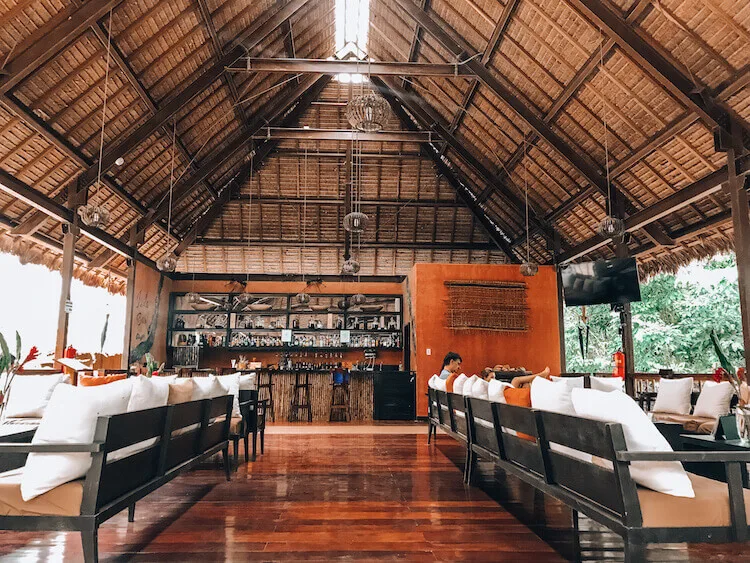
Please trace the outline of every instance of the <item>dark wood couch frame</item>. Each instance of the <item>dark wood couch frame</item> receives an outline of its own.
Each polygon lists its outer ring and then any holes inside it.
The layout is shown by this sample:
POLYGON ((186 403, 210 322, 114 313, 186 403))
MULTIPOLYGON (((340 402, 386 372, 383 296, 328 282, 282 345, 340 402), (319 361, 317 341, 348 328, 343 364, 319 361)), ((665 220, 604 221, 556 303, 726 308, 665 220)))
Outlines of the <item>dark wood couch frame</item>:
MULTIPOLYGON (((466 443, 465 483, 471 483, 479 456, 491 460, 505 471, 569 506, 573 510, 575 534, 579 511, 624 538, 626 562, 645 561, 645 546, 650 543, 706 542, 721 543, 748 540, 748 528, 740 468, 741 464, 750 462, 750 452, 711 451, 707 452, 636 452, 627 450, 622 425, 614 423, 607 423, 466 397, 462 397, 468 431, 466 443), (719 462, 725 464, 728 484, 732 526, 726 527, 655 528, 643 526, 637 487, 630 474, 630 463, 634 461, 719 462), (609 460, 614 467, 610 470, 575 458, 550 448, 551 442, 609 460), (535 441, 521 438, 508 431, 526 434, 535 441)), ((455 438, 456 430, 448 416, 439 417, 441 404, 455 403, 460 395, 449 398, 450 394, 430 389, 428 441, 438 426, 455 438)))
POLYGON ((122 510, 128 507, 128 520, 133 521, 137 501, 203 460, 221 451, 227 482, 230 478, 228 450, 229 427, 232 408, 232 395, 191 402, 98 418, 93 442, 89 444, 30 444, 6 443, 0 444, 0 454, 59 453, 91 452, 92 464, 84 479, 80 516, 0 516, 0 529, 34 531, 81 531, 85 562, 92 563, 98 562, 98 526, 122 510), (155 438, 157 442, 144 449, 108 463, 107 454, 155 438))
POLYGON ((239 395, 239 404, 242 420, 237 432, 230 434, 230 438, 233 443, 233 455, 235 466, 237 466, 238 460, 239 442, 241 438, 244 442, 245 456, 245 462, 252 461, 256 461, 257 453, 257 439, 259 434, 261 455, 264 453, 264 439, 267 405, 268 401, 266 399, 258 400, 258 390, 240 390, 239 395), (252 434, 252 455, 249 454, 249 438, 252 434))

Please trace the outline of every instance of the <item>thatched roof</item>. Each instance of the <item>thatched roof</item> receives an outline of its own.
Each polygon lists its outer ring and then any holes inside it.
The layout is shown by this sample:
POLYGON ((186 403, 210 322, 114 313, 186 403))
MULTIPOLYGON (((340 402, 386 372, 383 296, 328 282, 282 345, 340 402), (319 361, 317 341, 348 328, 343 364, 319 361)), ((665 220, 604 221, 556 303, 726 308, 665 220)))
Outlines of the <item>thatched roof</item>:
MULTIPOLYGON (((388 131, 431 130, 437 134, 427 143, 396 141, 363 142, 359 200, 372 221, 360 240, 352 240, 364 274, 404 274, 416 262, 500 263, 525 259, 524 184, 528 181, 532 220, 531 257, 541 263, 553 262, 555 245, 564 255, 593 238, 606 210, 606 160, 626 216, 632 216, 725 168, 726 153, 714 150, 712 115, 726 115, 747 132, 750 119, 750 14, 746 3, 711 0, 422 0, 416 3, 430 21, 420 27, 401 0, 371 0, 367 54, 371 60, 456 64, 456 75, 389 77, 372 81, 395 94, 388 131), (590 8, 600 6, 635 34, 624 38, 597 20, 590 8), (429 28, 431 22, 448 35, 447 40, 429 28), (485 74, 463 72, 477 63, 485 74), (646 47, 657 54, 644 61, 641 57, 646 47), (686 95, 686 83, 702 97, 686 95)), ((88 188, 89 199, 106 204, 113 216, 105 231, 129 245, 134 224, 145 233, 138 251, 153 261, 182 240, 179 271, 338 274, 344 257, 348 141, 262 139, 268 125, 349 130, 345 114, 350 85, 307 74, 223 71, 226 66, 243 66, 245 57, 327 59, 336 54, 335 1, 137 0, 46 3, 36 0, 0 0, 0 61, 6 61, 0 80, 0 168, 48 199, 63 204, 79 178, 96 179, 105 81, 108 90, 103 154, 120 147, 123 165, 105 165, 102 185, 88 188), (176 131, 175 172, 177 197, 168 227, 164 204, 169 188, 173 125, 176 131), (112 9, 112 49, 108 80, 106 62, 109 5, 112 9)), ((729 196, 722 190, 713 190, 634 230, 629 245, 646 273, 671 270, 688 261, 733 248, 729 196)), ((63 233, 58 220, 40 214, 26 200, 0 190, 0 246, 55 268, 63 233)), ((124 277, 126 260, 86 235, 78 240, 78 276, 102 284, 107 271, 124 277), (87 269, 90 260, 105 269, 87 269)), ((610 245, 593 245, 586 258, 612 256, 610 245)))

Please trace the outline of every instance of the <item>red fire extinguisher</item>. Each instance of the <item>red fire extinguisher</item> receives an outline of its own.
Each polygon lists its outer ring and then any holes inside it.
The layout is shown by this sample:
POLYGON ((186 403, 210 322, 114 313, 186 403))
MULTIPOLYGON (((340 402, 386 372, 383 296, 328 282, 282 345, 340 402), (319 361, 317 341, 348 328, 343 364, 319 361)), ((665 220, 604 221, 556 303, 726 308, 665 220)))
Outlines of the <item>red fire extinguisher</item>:
POLYGON ((623 350, 619 350, 613 354, 614 367, 613 372, 613 377, 625 378, 625 354, 621 351, 623 350))
POLYGON ((76 357, 77 351, 76 349, 71 346, 73 345, 69 345, 65 350, 64 354, 65 358, 73 359, 76 357))

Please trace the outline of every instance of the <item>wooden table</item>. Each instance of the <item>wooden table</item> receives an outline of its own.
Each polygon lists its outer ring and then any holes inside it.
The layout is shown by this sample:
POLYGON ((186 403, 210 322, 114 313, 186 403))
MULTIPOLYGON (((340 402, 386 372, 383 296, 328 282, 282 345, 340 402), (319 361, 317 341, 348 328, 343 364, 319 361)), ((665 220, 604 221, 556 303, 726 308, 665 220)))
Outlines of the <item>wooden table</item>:
MULTIPOLYGON (((680 434, 683 450, 688 451, 710 450, 715 451, 750 451, 750 444, 743 443, 739 440, 717 440, 713 437, 709 435, 693 434, 680 434)), ((726 482, 725 466, 721 463, 685 463, 685 470, 714 479, 726 482)), ((746 463, 741 466, 743 485, 746 488, 750 488, 750 483, 748 477, 748 473, 746 463)))
MULTIPOLYGON (((36 431, 38 425, 13 422, 0 425, 0 442, 9 443, 30 443, 36 431)), ((24 466, 27 454, 8 454, 0 456, 0 472, 6 471, 24 466)))

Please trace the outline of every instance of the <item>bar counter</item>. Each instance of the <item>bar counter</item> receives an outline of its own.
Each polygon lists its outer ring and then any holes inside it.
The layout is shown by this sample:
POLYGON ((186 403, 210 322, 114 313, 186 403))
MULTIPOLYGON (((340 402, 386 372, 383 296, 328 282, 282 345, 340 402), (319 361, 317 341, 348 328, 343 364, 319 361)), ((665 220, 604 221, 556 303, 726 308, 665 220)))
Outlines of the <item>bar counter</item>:
MULTIPOLYGON (((404 411, 406 419, 413 418, 413 414, 409 414, 409 403, 414 401, 414 394, 411 390, 413 375, 407 372, 377 371, 351 371, 349 385, 351 422, 367 422, 376 419, 374 404, 380 397, 398 410, 404 411), (401 404, 406 405, 399 409, 401 404)), ((262 383, 267 382, 269 377, 273 385, 273 397, 276 423, 283 423, 288 421, 296 373, 301 374, 301 380, 306 373, 309 380, 313 422, 325 422, 329 421, 333 379, 331 370, 255 370, 258 374, 258 381, 262 383)), ((380 407, 378 419, 394 419, 389 410, 380 407)), ((301 412, 300 416, 306 422, 306 412, 301 412)), ((261 397, 267 397, 266 391, 261 391, 261 397)))

